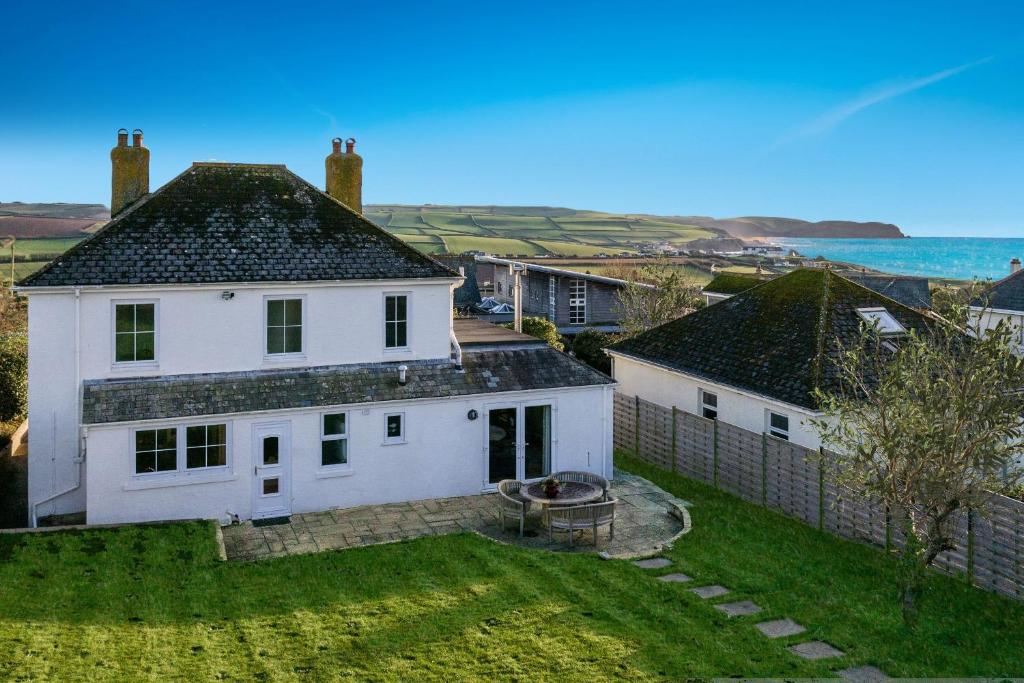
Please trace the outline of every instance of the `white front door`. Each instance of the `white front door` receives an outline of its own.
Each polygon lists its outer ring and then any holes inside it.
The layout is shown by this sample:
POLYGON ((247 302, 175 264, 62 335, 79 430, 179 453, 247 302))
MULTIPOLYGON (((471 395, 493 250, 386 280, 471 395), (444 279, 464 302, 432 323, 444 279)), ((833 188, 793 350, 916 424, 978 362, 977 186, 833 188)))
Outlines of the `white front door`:
POLYGON ((504 479, 533 480, 541 479, 551 473, 553 457, 553 406, 547 403, 537 404, 512 404, 492 406, 486 409, 485 430, 485 467, 486 473, 485 486, 492 486, 504 479))
POLYGON ((290 478, 291 471, 290 456, 290 423, 254 425, 253 442, 254 479, 253 484, 253 519, 286 516, 291 513, 291 501, 290 478))

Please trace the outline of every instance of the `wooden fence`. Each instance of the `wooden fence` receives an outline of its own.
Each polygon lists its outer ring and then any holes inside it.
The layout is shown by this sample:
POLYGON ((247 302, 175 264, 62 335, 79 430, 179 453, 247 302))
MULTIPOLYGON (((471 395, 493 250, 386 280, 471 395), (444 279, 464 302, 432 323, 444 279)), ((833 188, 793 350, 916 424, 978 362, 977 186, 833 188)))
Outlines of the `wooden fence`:
MULTIPOLYGON (((883 506, 837 484, 828 451, 815 451, 769 435, 752 432, 721 421, 715 421, 616 392, 614 404, 614 446, 659 467, 708 484, 800 520, 823 531, 886 548, 900 547, 904 540, 900 523, 883 506)), ((956 549, 940 554, 933 566, 949 574, 965 576, 973 585, 1024 601, 1024 503, 999 495, 984 516, 976 512, 964 512, 957 517, 956 549)))

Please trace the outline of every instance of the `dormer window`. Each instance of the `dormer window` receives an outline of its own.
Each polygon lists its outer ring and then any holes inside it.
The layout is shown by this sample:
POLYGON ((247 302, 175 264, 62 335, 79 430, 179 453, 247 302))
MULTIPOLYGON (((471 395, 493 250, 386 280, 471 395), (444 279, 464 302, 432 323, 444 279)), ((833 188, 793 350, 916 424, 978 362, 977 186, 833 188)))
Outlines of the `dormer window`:
POLYGON ((881 335, 897 335, 906 334, 907 330, 888 310, 883 307, 875 307, 871 308, 860 308, 856 309, 857 314, 867 323, 878 331, 881 335))

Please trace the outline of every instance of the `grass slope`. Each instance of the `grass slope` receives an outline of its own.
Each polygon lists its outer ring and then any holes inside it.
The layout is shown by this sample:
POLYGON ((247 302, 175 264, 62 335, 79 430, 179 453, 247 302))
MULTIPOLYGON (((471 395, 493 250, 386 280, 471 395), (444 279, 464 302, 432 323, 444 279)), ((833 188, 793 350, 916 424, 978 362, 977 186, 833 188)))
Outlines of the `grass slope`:
POLYGON ((729 620, 678 584, 664 584, 627 562, 518 549, 466 534, 246 564, 217 562, 208 522, 0 537, 0 636, 0 678, 247 680, 559 680, 574 681, 679 679, 689 676, 824 676, 838 666, 872 663, 895 675, 1006 675, 1023 671, 1024 608, 945 577, 931 577, 921 628, 915 635, 902 627, 889 576, 891 561, 876 550, 828 536, 714 490, 623 458, 622 463, 693 502, 694 530, 667 555, 699 585, 721 583, 733 589, 733 599, 752 598, 767 609, 761 616, 729 620), (804 662, 784 650, 793 639, 767 640, 752 627, 758 620, 788 616, 809 627, 808 637, 823 638, 850 653, 840 662, 804 662))

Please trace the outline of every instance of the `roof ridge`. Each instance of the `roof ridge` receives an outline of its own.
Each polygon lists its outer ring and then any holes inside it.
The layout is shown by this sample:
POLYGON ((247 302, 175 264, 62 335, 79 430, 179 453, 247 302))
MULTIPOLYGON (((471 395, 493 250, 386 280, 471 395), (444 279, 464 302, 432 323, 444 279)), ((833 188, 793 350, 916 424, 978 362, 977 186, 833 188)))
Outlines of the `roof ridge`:
POLYGON ((271 170, 288 170, 285 164, 259 163, 236 162, 218 161, 193 161, 190 168, 205 167, 225 167, 230 168, 234 167, 243 168, 252 168, 257 169, 261 168, 271 170))

